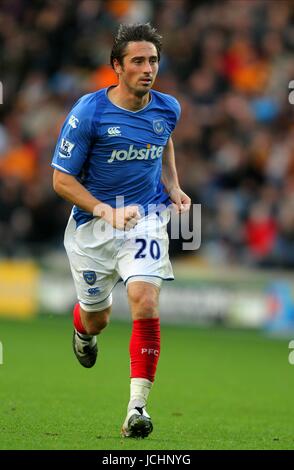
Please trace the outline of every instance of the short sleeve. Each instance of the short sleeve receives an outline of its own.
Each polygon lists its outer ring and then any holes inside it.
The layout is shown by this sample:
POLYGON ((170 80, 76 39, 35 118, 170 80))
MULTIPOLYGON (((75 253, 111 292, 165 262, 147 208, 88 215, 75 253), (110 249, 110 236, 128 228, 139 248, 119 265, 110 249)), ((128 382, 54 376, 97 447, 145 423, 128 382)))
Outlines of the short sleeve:
POLYGON ((173 97, 170 97, 171 101, 170 102, 172 106, 173 112, 173 117, 171 123, 171 130, 173 131, 176 126, 177 123, 180 118, 181 112, 181 108, 179 103, 177 99, 173 97))
POLYGON ((80 99, 68 115, 61 130, 54 153, 51 165, 58 170, 76 177, 81 171, 88 154, 92 139, 92 118, 94 113, 93 106, 93 100, 89 99, 90 94, 80 99))

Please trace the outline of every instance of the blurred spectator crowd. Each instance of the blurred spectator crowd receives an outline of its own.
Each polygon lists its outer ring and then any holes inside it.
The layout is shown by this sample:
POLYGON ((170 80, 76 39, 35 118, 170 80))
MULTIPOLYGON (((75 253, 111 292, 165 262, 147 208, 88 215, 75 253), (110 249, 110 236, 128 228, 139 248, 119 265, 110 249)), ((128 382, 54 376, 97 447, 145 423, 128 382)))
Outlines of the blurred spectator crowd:
MULTIPOLYGON (((241 264, 255 266, 290 268, 294 266, 294 113, 288 99, 290 81, 294 79, 294 3, 289 0, 243 0, 201 1, 177 0, 2 0, 0 7, 0 79, 3 84, 3 103, 0 108, 0 256, 36 256, 49 248, 62 248, 63 233, 70 207, 53 193, 51 159, 62 122, 73 104, 81 95, 116 82, 116 77, 108 64, 113 35, 120 23, 151 22, 163 36, 164 47, 156 89, 177 96, 182 106, 182 116, 174 134, 179 175, 182 186, 194 202, 202 204, 202 246, 194 255, 211 264, 241 264)), ((179 243, 172 241, 171 250, 174 255, 180 254, 179 243)))

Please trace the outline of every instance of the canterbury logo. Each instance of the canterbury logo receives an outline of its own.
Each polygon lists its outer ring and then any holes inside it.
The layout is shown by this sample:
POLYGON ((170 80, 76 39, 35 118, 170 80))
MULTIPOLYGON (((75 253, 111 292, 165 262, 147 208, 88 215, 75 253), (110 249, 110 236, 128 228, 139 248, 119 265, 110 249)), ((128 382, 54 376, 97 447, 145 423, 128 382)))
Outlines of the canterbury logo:
POLYGON ((117 136, 121 135, 120 127, 118 126, 116 127, 112 127, 108 128, 108 132, 107 130, 109 136, 117 136))

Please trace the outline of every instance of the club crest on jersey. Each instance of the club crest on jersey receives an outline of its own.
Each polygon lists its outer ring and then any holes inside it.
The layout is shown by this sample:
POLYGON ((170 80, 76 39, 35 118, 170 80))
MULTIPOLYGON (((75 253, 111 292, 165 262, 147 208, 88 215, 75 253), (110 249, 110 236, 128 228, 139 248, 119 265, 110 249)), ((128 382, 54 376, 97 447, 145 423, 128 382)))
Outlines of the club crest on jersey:
POLYGON ((75 145, 75 144, 63 138, 59 149, 59 154, 60 158, 69 158, 71 157, 71 153, 75 145))
POLYGON ((156 119, 158 120, 153 120, 153 128, 155 133, 159 135, 162 135, 165 129, 165 123, 164 119, 156 119))
POLYGON ((93 271, 83 271, 83 277, 85 281, 87 284, 92 285, 96 282, 97 278, 97 276, 95 272, 93 271))

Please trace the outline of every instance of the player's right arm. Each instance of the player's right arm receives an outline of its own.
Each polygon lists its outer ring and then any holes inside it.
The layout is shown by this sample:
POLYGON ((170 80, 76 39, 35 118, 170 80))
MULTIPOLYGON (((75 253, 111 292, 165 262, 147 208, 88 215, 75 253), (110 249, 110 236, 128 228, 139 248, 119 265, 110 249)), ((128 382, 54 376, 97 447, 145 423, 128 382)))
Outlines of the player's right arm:
POLYGON ((94 214, 94 210, 96 216, 101 217, 103 212, 107 212, 111 213, 112 209, 108 204, 105 204, 95 198, 73 175, 67 174, 55 169, 53 175, 53 187, 56 193, 64 199, 68 201, 89 213, 94 214))
POLYGON ((73 176, 64 173, 55 169, 53 175, 53 188, 57 194, 66 200, 97 217, 102 218, 109 223, 115 228, 122 230, 128 230, 135 226, 140 216, 137 206, 128 206, 116 209, 98 200, 73 176))
POLYGON ((85 95, 75 106, 66 119, 61 131, 55 150, 52 163, 54 169, 53 180, 53 186, 58 195, 84 210, 95 216, 103 218, 115 228, 123 230, 127 230, 135 226, 140 216, 137 206, 127 206, 119 209, 113 208, 97 199, 78 181, 77 177, 81 171, 88 155, 91 144, 92 134, 92 117, 95 110, 94 104, 93 95, 85 95))

